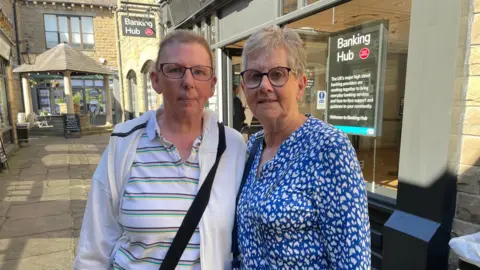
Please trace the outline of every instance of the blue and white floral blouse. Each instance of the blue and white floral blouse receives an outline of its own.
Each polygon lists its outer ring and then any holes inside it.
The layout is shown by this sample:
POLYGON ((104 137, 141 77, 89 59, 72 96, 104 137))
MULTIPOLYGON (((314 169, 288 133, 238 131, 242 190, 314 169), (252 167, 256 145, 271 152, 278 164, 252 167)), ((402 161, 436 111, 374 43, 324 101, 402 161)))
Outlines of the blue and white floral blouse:
MULTIPOLYGON (((238 237, 242 259, 242 269, 370 269, 370 228, 364 179, 354 150, 346 135, 333 127, 313 117, 309 116, 306 122, 283 142, 274 158, 263 165, 260 176, 256 177, 263 146, 261 142, 245 185, 241 194, 238 207, 238 237)), ((257 136, 263 136, 263 130, 250 137, 248 149, 249 153, 257 136)))

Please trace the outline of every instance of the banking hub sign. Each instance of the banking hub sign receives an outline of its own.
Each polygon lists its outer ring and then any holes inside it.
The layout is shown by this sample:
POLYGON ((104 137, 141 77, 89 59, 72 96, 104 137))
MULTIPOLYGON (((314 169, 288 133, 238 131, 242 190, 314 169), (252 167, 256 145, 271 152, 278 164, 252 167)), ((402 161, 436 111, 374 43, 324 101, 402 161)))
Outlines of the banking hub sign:
POLYGON ((332 33, 329 38, 329 43, 327 75, 327 100, 326 116, 327 122, 348 134, 354 135, 375 137, 381 135, 383 107, 383 97, 385 76, 388 29, 388 22, 381 20, 357 26, 332 33))
POLYGON ((149 38, 156 38, 156 33, 155 22, 154 18, 125 16, 122 16, 122 27, 123 35, 126 36, 144 37, 149 38))

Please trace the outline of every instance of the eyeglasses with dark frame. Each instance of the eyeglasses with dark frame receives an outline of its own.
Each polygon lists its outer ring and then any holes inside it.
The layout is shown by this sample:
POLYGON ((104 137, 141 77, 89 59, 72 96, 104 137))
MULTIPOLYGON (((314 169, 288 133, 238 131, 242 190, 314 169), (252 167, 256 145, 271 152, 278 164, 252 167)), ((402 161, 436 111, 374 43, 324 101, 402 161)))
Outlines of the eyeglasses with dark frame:
POLYGON ((190 70, 192 74, 193 78, 199 81, 208 81, 213 77, 214 73, 212 67, 200 65, 191 67, 186 67, 182 65, 174 63, 161 63, 159 71, 161 71, 164 76, 171 79, 179 79, 183 77, 186 71, 186 70, 190 70))
POLYGON ((267 76, 268 79, 273 86, 277 87, 281 87, 285 85, 288 81, 289 77, 289 73, 292 71, 291 68, 285 67, 275 67, 264 73, 254 69, 246 70, 240 73, 242 77, 243 82, 246 88, 251 89, 257 88, 261 83, 263 79, 263 76, 267 76))

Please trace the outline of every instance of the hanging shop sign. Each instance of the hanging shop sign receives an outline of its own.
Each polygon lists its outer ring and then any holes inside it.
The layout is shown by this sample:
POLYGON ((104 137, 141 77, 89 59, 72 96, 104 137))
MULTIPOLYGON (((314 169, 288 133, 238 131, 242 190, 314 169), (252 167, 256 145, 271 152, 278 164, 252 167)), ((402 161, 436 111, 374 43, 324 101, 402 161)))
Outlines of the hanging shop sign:
POLYGON ((383 106, 383 96, 387 46, 388 22, 383 20, 358 26, 331 34, 329 38, 328 66, 327 71, 327 122, 348 134, 375 137, 381 134, 383 106))
POLYGON ((156 38, 156 33, 155 22, 154 18, 138 17, 126 16, 122 16, 122 30, 124 36, 145 37, 150 38, 156 38))

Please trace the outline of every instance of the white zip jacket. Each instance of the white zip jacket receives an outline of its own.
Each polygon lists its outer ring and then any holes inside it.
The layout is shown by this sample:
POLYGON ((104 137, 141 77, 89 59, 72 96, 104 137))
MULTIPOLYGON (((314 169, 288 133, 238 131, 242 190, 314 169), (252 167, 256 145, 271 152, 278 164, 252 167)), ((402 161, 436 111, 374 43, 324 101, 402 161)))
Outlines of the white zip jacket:
MULTIPOLYGON (((106 270, 112 268, 112 256, 120 246, 128 241, 118 220, 121 199, 124 191, 124 184, 128 179, 139 140, 146 127, 146 123, 156 111, 149 111, 138 118, 116 125, 113 132, 109 143, 92 178, 91 189, 85 211, 76 257, 73 268, 79 270, 106 270)), ((210 270, 231 269, 231 239, 234 220, 236 197, 243 173, 246 153, 246 147, 243 137, 236 131, 226 126, 225 130, 226 140, 226 150, 220 160, 211 192, 210 200, 199 224, 200 234, 200 255, 201 269, 210 270)), ((199 189, 215 161, 217 150, 219 134, 216 115, 212 111, 204 110, 204 120, 203 137, 199 152, 199 162, 200 170, 199 189)))

